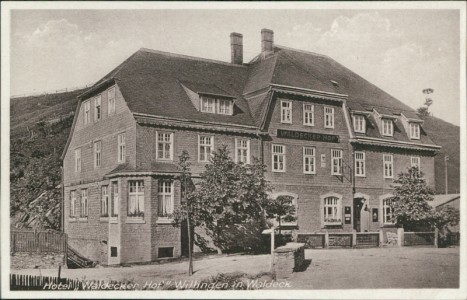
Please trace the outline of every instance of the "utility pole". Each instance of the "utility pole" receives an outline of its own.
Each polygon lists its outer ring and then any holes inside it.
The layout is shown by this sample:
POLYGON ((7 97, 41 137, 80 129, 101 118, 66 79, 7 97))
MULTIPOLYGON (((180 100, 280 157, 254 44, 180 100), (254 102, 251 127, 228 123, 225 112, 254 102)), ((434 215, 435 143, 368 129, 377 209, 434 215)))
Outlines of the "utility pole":
POLYGON ((448 194, 448 168, 447 163, 449 160, 449 156, 447 155, 446 154, 444 158, 445 164, 445 194, 448 194))

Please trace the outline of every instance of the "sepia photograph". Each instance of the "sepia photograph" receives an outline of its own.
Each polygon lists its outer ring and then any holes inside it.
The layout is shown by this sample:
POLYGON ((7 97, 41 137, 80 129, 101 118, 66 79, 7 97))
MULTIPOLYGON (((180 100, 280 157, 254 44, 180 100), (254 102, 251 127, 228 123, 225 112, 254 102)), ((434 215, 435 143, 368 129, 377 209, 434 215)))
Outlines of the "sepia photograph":
POLYGON ((466 299, 466 171, 466 2, 288 2, 275 3, 257 2, 69 2, 7 2, 2 2, 1 193, 1 298, 202 298, 455 299, 466 299))

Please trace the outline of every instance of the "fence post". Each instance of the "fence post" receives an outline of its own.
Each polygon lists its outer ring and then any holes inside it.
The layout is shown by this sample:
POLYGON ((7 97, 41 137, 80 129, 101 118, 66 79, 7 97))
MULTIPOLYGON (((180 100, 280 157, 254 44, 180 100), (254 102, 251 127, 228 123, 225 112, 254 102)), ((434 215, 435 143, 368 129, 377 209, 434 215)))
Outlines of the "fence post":
POLYGON ((438 248, 438 238, 439 232, 438 228, 435 228, 434 235, 434 247, 437 248, 438 248))
POLYGON ((380 229, 378 230, 379 234, 379 247, 383 247, 384 238, 384 234, 382 229, 380 229))
POLYGON ((355 229, 353 229, 352 232, 352 247, 355 248, 356 248, 357 244, 357 233, 355 229))
POLYGON ((34 229, 34 240, 37 253, 38 252, 40 252, 39 236, 39 232, 38 234, 37 229, 34 229))
POLYGON ((328 248, 329 246, 329 234, 327 230, 325 232, 325 243, 324 248, 328 248))
POLYGON ((403 247, 404 245, 404 230, 403 228, 399 228, 397 229, 398 241, 398 247, 403 247))
POLYGON ((68 248, 68 238, 66 233, 64 233, 64 266, 67 266, 68 248))
POLYGON ((12 243, 10 246, 12 254, 15 253, 16 247, 15 249, 16 243, 16 235, 13 231, 11 234, 12 234, 11 244, 12 243))

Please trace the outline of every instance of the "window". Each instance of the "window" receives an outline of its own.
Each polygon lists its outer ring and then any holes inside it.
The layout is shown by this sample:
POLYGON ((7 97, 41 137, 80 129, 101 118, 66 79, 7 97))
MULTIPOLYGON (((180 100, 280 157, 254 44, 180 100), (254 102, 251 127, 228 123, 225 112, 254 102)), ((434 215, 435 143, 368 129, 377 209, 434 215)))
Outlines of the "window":
POLYGON ((281 101, 281 123, 287 123, 291 124, 292 122, 292 102, 290 101, 281 101))
POLYGON ((101 217, 108 217, 109 207, 109 191, 108 186, 102 186, 102 190, 101 207, 101 217))
POLYGON ((201 110, 202 112, 215 113, 216 101, 214 98, 207 97, 203 96, 202 98, 201 96, 201 110))
POLYGON ((391 199, 383 199, 383 222, 386 224, 391 224, 396 223, 392 220, 393 216, 393 212, 392 201, 391 199))
POLYGON ((139 180, 137 181, 129 181, 129 189, 128 210, 128 217, 144 217, 144 180, 139 180))
POLYGON ((85 125, 90 123, 90 101, 88 100, 83 103, 84 109, 84 123, 85 125))
POLYGON ((76 218, 76 206, 77 202, 76 195, 76 191, 71 191, 70 194, 70 217, 74 218, 75 216, 76 218))
POLYGON ((118 162, 125 162, 126 156, 126 148, 125 139, 125 135, 126 134, 122 133, 118 135, 118 162))
POLYGON ((88 215, 88 191, 87 189, 83 189, 81 192, 81 206, 80 217, 82 217, 86 218, 88 215))
POLYGON ((232 100, 222 99, 218 99, 218 113, 220 114, 231 115, 232 113, 232 100))
POLYGON ((159 132, 157 133, 157 137, 156 152, 157 152, 156 156, 158 160, 172 160, 173 158, 173 133, 165 133, 159 132))
POLYGON ((108 101, 108 115, 111 115, 115 113, 116 108, 115 91, 116 91, 114 86, 107 91, 108 101))
POLYGON ((118 205, 119 201, 119 197, 118 182, 112 182, 111 186, 112 192, 111 190, 112 195, 111 208, 110 213, 111 211, 111 217, 118 217, 118 212, 119 208, 118 205))
POLYGON ((285 157, 286 151, 285 146, 281 145, 277 145, 273 144, 272 147, 272 171, 275 172, 285 172, 286 168, 286 155, 285 157))
POLYGON ((314 105, 308 104, 303 104, 303 124, 306 125, 310 126, 314 126, 314 105))
POLYGON ((173 257, 173 247, 159 247, 158 250, 158 258, 168 258, 173 257))
POLYGON ((235 158, 236 162, 241 162, 247 164, 251 163, 250 162, 250 140, 246 139, 236 139, 235 142, 236 147, 235 154, 236 154, 235 158))
POLYGON ((420 125, 416 123, 409 123, 410 131, 410 138, 413 139, 420 139, 420 125))
POLYGON ((214 137, 210 136, 199 136, 199 156, 198 158, 199 162, 208 162, 214 147, 214 137))
POLYGON ((158 192, 158 204, 159 202, 158 216, 161 217, 165 218, 170 217, 173 212, 174 207, 173 203, 174 199, 173 186, 173 182, 171 181, 159 181, 158 192))
POLYGON ((324 216, 323 214, 324 225, 341 225, 342 223, 341 202, 339 198, 337 197, 332 196, 330 197, 324 198, 324 216))
POLYGON ((330 107, 325 107, 324 110, 324 116, 325 122, 324 127, 327 128, 334 128, 334 108, 330 107))
POLYGON ((298 211, 297 196, 291 196, 291 204, 293 205, 295 209, 293 214, 294 218, 294 220, 290 221, 286 221, 285 217, 281 217, 281 226, 290 226, 297 225, 298 223, 298 211))
POLYGON ((363 152, 355 152, 355 175, 359 177, 364 177, 365 175, 365 153, 363 152))
POLYGON ((342 167, 343 163, 342 154, 342 150, 336 149, 331 149, 331 165, 332 169, 331 171, 331 175, 342 175, 342 167))
POLYGON ((411 157, 411 167, 418 167, 416 168, 420 169, 420 157, 411 157))
POLYGON ((95 121, 99 121, 101 118, 101 95, 98 95, 98 96, 94 98, 94 119, 95 121))
POLYGON ((393 178, 393 156, 391 155, 383 155, 384 171, 384 178, 393 178))
POLYGON ((102 144, 101 146, 101 141, 98 141, 94 143, 94 167, 100 167, 101 165, 101 150, 102 144))
POLYGON ((306 174, 316 174, 315 163, 315 148, 313 147, 303 147, 303 172, 306 174))
POLYGON ((77 148, 79 149, 75 149, 75 172, 81 172, 81 148, 77 148))
POLYGON ((117 247, 112 246, 110 247, 111 253, 111 257, 116 257, 118 256, 117 247))
POLYGON ((382 119, 382 126, 383 130, 382 131, 382 135, 389 136, 393 136, 393 121, 390 119, 382 119))
POLYGON ((354 115, 353 118, 354 130, 355 132, 364 133, 366 132, 366 124, 365 117, 362 115, 354 115))

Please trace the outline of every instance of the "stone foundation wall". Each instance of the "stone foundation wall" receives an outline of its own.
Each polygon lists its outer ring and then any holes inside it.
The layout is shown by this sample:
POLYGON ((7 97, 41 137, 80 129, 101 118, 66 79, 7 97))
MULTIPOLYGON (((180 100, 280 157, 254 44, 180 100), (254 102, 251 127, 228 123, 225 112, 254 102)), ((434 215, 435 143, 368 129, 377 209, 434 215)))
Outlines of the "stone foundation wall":
POLYGON ((57 269, 61 265, 63 269, 66 267, 65 258, 65 254, 49 253, 15 253, 10 255, 11 261, 11 269, 57 269))

